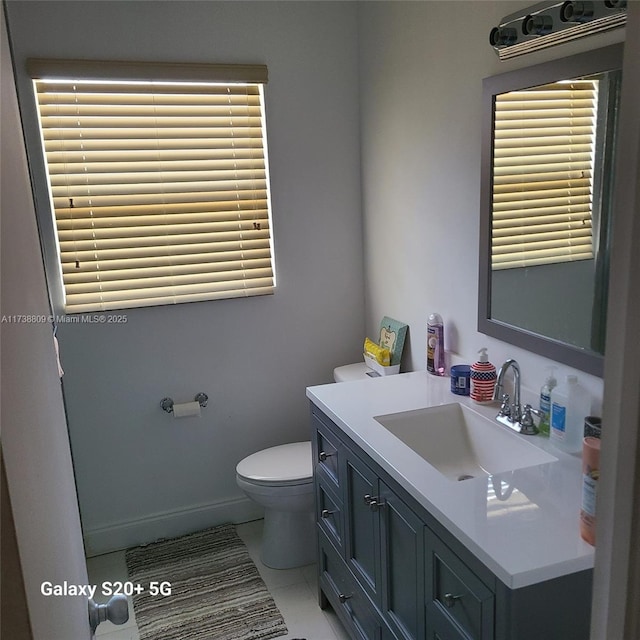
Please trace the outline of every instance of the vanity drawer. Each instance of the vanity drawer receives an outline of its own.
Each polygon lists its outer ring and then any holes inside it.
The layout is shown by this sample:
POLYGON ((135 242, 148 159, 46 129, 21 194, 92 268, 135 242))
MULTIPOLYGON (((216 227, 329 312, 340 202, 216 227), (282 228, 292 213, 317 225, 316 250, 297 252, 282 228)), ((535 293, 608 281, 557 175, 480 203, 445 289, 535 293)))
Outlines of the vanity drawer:
POLYGON ((320 528, 338 549, 342 549, 343 541, 343 531, 344 527, 341 501, 334 496, 331 490, 319 481, 316 486, 316 520, 320 528))
POLYGON ((319 470, 333 483, 337 489, 340 485, 339 461, 340 453, 339 440, 329 431, 325 427, 321 420, 314 413, 313 418, 314 426, 316 431, 315 454, 316 458, 313 462, 319 470))
MULTIPOLYGON (((371 603, 362 591, 331 543, 320 533, 320 551, 319 564, 320 586, 338 616, 346 627, 351 638, 361 640, 378 640, 383 637, 381 624, 371 603)), ((384 638, 393 637, 385 633, 384 638)))
POLYGON ((427 595, 427 627, 433 631, 429 637, 460 637, 472 640, 488 640, 494 638, 494 593, 432 532, 428 532, 428 545, 426 563, 427 595))

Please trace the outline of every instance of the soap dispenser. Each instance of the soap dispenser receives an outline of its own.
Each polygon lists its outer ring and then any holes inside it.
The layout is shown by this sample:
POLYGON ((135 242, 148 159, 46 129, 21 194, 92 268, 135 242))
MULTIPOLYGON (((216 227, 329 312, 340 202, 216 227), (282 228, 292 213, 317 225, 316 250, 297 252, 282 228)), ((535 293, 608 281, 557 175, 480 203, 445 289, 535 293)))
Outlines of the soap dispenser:
POLYGON ((471 386, 470 396, 473 401, 482 404, 487 404, 492 402, 496 380, 497 379, 496 368, 488 359, 487 348, 483 347, 477 352, 480 354, 478 360, 472 365, 470 370, 471 386))

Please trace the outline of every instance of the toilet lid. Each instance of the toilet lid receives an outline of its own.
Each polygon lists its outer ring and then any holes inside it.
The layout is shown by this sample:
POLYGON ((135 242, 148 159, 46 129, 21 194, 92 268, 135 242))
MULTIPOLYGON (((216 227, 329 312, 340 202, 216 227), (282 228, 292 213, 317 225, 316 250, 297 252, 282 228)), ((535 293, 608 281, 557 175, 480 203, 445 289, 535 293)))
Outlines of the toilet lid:
POLYGON ((297 480, 308 480, 313 476, 311 442, 307 441, 271 447, 248 456, 238 463, 236 471, 239 475, 250 480, 273 482, 289 482, 297 480))

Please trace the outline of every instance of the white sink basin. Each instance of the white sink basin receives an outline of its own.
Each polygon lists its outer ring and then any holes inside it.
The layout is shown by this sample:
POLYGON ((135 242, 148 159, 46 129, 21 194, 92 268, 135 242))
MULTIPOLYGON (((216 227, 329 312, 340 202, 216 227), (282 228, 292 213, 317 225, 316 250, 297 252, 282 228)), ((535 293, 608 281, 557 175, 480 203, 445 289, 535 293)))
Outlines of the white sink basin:
POLYGON ((429 408, 377 416, 373 418, 449 479, 458 481, 476 477, 486 476, 556 461, 554 457, 525 440, 526 436, 519 435, 459 403, 453 403, 429 408))

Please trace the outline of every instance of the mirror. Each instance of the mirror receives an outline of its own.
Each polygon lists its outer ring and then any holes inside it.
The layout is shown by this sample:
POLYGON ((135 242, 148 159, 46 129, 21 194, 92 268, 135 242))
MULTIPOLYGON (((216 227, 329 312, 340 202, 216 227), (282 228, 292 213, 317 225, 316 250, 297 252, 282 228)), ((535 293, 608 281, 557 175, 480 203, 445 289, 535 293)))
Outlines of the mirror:
POLYGON ((483 84, 483 131, 478 321, 478 331, 594 375, 603 375, 614 148, 623 48, 620 44, 484 79, 483 84))

